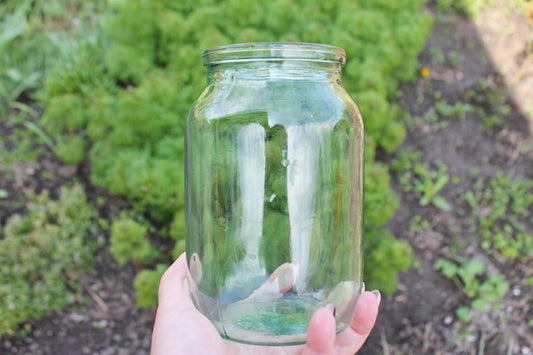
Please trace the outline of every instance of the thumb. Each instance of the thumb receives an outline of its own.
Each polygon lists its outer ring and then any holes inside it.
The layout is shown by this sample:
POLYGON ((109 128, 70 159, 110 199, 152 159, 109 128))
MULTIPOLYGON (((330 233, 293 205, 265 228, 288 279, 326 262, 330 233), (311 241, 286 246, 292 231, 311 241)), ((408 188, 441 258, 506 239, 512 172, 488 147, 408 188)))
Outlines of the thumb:
POLYGON ((336 334, 336 323, 333 314, 333 306, 327 306, 317 310, 312 317, 308 328, 307 337, 307 343, 302 354, 303 355, 316 355, 329 354, 333 353, 336 334))
POLYGON ((187 308, 194 307, 190 296, 188 287, 189 277, 188 269, 186 259, 186 254, 182 253, 176 261, 166 270, 161 279, 158 294, 158 311, 162 309, 177 308, 187 308))

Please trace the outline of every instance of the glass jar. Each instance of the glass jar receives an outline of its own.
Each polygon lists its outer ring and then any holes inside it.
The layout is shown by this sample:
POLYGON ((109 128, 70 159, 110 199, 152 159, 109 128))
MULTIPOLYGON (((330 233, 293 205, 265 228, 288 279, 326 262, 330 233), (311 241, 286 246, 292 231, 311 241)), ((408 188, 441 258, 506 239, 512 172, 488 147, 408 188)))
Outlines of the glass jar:
POLYGON ((186 249, 190 274, 190 290, 196 307, 215 325, 222 337, 245 343, 271 345, 304 343, 310 318, 318 308, 333 304, 338 333, 350 323, 362 285, 363 190, 364 140, 363 121, 359 110, 341 84, 341 68, 345 61, 345 50, 333 46, 302 43, 254 43, 223 46, 205 51, 203 58, 208 71, 207 87, 191 109, 187 125, 186 148, 186 195, 187 229, 186 249))

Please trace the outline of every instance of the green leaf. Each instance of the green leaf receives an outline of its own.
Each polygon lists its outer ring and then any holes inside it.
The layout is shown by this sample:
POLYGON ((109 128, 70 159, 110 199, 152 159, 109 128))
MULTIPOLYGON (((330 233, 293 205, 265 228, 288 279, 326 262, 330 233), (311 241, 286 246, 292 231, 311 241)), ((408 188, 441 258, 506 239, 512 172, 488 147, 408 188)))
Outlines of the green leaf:
POLYGON ((456 315, 459 320, 464 323, 469 322, 470 320, 470 310, 466 307, 459 307, 456 311, 456 315))
POLYGON ((436 261, 434 265, 434 269, 441 272, 445 277, 450 278, 454 277, 457 273, 458 268, 457 267, 454 263, 444 259, 440 259, 436 261))
POLYGON ((435 196, 432 202, 434 206, 444 211, 451 211, 451 206, 443 196, 435 196))
POLYGON ((6 18, 1 25, 2 29, 0 33, 0 46, 4 45, 11 41, 18 36, 24 33, 24 29, 26 26, 25 6, 21 6, 16 13, 6 18))
POLYGON ((472 307, 476 310, 482 312, 486 311, 488 308, 490 304, 490 300, 488 300, 484 298, 480 298, 472 301, 472 307))
POLYGON ((480 275, 484 273, 485 269, 485 267, 484 263, 480 260, 476 258, 474 258, 469 261, 465 266, 464 264, 465 275, 465 279, 473 279, 476 275, 480 275))
POLYGON ((433 189, 435 192, 436 193, 442 189, 448 182, 449 180, 449 176, 447 175, 441 175, 437 180, 434 186, 434 189, 433 189))

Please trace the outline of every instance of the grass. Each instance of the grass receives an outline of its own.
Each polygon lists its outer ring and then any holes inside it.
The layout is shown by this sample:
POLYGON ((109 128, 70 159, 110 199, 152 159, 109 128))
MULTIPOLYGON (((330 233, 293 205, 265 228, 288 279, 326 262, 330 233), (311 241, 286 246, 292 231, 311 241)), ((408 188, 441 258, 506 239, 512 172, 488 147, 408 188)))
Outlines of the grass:
POLYGON ((25 0, 21 1, 7 0, 0 5, 0 26, 2 30, 0 37, 0 50, 3 54, 0 58, 0 121, 12 129, 8 142, 2 144, 13 148, 4 150, 1 154, 4 161, 30 160, 35 161, 43 151, 37 147, 37 143, 44 144, 54 152, 58 148, 52 138, 45 134, 37 120, 43 110, 35 102, 35 93, 41 86, 50 69, 63 63, 66 58, 76 51, 80 44, 90 40, 97 22, 97 11, 104 1, 93 1, 89 2, 60 0, 25 0))

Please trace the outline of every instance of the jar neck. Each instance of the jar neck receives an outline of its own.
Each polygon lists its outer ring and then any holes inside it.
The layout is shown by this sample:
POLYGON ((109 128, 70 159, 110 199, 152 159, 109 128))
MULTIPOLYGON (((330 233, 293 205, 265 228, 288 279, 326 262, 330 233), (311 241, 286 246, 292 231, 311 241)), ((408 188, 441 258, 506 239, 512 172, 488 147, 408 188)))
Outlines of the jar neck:
POLYGON ((343 49, 328 45, 309 43, 264 42, 260 43, 237 44, 212 48, 205 51, 203 56, 204 64, 208 69, 208 84, 230 78, 234 78, 254 80, 303 80, 340 82, 341 67, 345 63, 346 55, 343 49))
POLYGON ((250 61, 231 62, 208 65, 207 85, 222 81, 233 80, 291 80, 314 81, 327 81, 341 83, 341 71, 342 67, 341 63, 299 60, 285 60, 281 61, 269 60, 256 60, 250 61))

